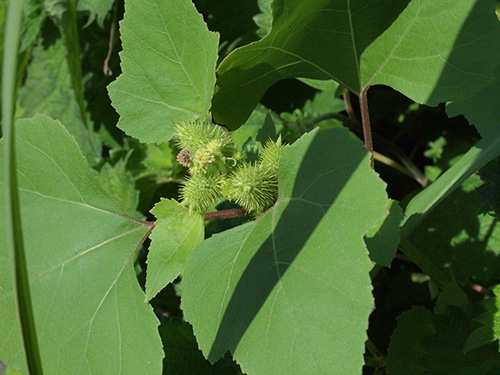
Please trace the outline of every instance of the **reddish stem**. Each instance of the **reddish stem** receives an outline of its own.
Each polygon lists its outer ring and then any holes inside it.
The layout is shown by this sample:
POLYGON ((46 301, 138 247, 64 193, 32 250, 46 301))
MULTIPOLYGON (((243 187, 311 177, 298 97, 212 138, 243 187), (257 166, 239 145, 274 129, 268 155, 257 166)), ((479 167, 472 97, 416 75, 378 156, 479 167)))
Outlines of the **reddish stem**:
POLYGON ((120 216, 127 219, 134 221, 143 225, 144 226, 149 227, 153 227, 155 226, 155 222, 144 221, 136 218, 125 215, 118 215, 120 216))
POLYGON ((223 219, 241 217, 246 216, 249 214, 243 209, 228 209, 230 210, 225 210, 213 212, 206 213, 204 219, 205 221, 223 219))
POLYGON ((374 167, 373 148, 371 130, 369 112, 367 98, 367 93, 369 86, 366 86, 362 91, 359 98, 361 115, 362 120, 363 132, 365 146, 371 154, 370 164, 373 169, 374 167))
POLYGON ((111 57, 112 52, 114 43, 114 37, 116 30, 116 22, 117 14, 116 7, 113 8, 111 27, 110 25, 110 32, 108 44, 108 50, 107 55, 103 64, 103 71, 104 75, 108 76, 112 76, 113 72, 112 71, 109 67, 109 61, 111 57))

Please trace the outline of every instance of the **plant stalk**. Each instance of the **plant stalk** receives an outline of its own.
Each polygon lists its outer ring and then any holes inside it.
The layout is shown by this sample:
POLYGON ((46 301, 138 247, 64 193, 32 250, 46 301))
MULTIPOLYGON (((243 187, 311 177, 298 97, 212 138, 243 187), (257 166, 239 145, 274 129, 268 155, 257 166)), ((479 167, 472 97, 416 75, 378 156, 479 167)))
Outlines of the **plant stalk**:
POLYGON ((350 93, 347 89, 343 94, 343 98, 345 103, 346 109, 346 111, 350 119, 357 122, 358 120, 354 111, 351 100, 350 93))
POLYGON ((359 98, 361 115, 362 119, 363 134, 365 146, 371 154, 370 163, 371 167, 374 168, 373 146, 372 139, 370 121, 368 105, 367 98, 367 93, 369 85, 362 90, 359 98))
POLYGON ((13 289, 27 365, 29 374, 34 375, 43 375, 42 365, 35 326, 25 252, 23 243, 16 169, 14 123, 17 60, 22 18, 23 1, 11 0, 8 5, 5 33, 2 78, 2 120, 4 136, 5 206, 7 241, 12 263, 13 289))
POLYGON ((204 217, 204 221, 223 219, 242 217, 246 216, 249 214, 243 209, 228 209, 230 210, 225 210, 213 212, 206 213, 204 217))

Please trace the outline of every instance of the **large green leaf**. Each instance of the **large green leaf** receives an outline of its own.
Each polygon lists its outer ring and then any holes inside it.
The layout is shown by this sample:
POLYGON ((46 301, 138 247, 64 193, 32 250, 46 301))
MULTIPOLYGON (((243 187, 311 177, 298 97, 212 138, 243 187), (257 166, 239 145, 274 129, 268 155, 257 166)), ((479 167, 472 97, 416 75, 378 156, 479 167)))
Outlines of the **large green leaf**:
POLYGON ((361 371, 368 318, 373 305, 369 272, 372 266, 363 239, 364 234, 388 214, 388 202, 384 184, 369 167, 369 156, 361 143, 350 138, 346 129, 326 129, 307 134, 294 144, 287 147, 280 163, 278 200, 271 210, 257 220, 213 236, 197 247, 188 260, 182 283, 182 306, 186 319, 192 323, 201 349, 210 361, 215 361, 229 349, 247 374, 355 374, 361 371))
MULTIPOLYGON (((133 262, 138 245, 148 229, 146 225, 123 216, 115 208, 113 201, 106 196, 93 179, 90 170, 75 141, 61 124, 47 117, 39 115, 32 119, 20 120, 16 123, 17 151, 22 223, 37 331, 45 374, 138 374, 161 374, 162 346, 157 331, 158 322, 149 306, 144 304, 144 295, 136 279, 133 262)), ((0 218, 0 299, 2 303, 2 318, 0 322, 0 357, 9 366, 25 372, 25 364, 11 283, 11 262, 5 241, 5 219, 3 214, 0 218)), ((4 181, 0 185, 0 208, 4 210, 4 181)))
POLYGON ((402 210, 396 201, 391 200, 389 211, 389 215, 380 222, 376 227, 372 229, 366 234, 365 241, 369 251, 370 258, 376 263, 390 268, 392 260, 393 260, 398 249, 398 245, 400 240, 399 231, 399 226, 403 218, 402 210))
POLYGON ((272 3, 273 11, 273 24, 271 32, 262 40, 243 47, 230 54, 218 68, 220 89, 213 100, 213 114, 216 122, 235 127, 241 125, 264 93, 272 84, 284 78, 299 77, 336 80, 357 95, 369 85, 381 84, 389 85, 417 102, 433 105, 443 101, 460 99, 469 96, 494 80, 494 71, 500 59, 500 46, 497 42, 500 28, 494 12, 493 1, 462 0, 458 2, 454 0, 380 0, 357 1, 335 0, 277 0, 272 3))
POLYGON ((472 96, 449 104, 446 108, 446 113, 450 116, 464 115, 470 123, 475 126, 480 134, 484 136, 488 130, 500 123, 500 95, 497 94, 500 92, 500 64, 495 72, 496 78, 493 83, 476 93, 472 96))
POLYGON ((118 126, 128 134, 144 142, 158 143, 169 140, 173 133, 172 124, 206 115, 210 107, 210 103, 215 83, 215 66, 217 58, 218 35, 208 31, 202 17, 197 12, 191 0, 149 0, 140 2, 128 0, 125 5, 125 16, 120 25, 120 30, 123 49, 121 56, 122 75, 109 86, 109 93, 114 107, 121 116, 118 126))

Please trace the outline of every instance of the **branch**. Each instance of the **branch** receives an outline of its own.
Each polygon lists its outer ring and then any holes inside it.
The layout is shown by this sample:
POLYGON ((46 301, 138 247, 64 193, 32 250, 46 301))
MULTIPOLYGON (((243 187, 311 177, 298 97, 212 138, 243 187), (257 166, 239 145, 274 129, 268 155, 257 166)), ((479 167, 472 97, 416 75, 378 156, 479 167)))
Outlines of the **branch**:
POLYGON ((359 98, 362 121, 363 130, 363 134, 365 146, 371 154, 371 159, 370 163, 372 168, 374 168, 373 147, 371 131, 369 112, 367 98, 367 92, 370 86, 366 86, 362 91, 359 98))
POLYGON ((204 219, 205 221, 223 219, 233 218, 240 217, 248 216, 248 213, 243 209, 227 209, 229 210, 225 210, 219 211, 206 213, 204 219))

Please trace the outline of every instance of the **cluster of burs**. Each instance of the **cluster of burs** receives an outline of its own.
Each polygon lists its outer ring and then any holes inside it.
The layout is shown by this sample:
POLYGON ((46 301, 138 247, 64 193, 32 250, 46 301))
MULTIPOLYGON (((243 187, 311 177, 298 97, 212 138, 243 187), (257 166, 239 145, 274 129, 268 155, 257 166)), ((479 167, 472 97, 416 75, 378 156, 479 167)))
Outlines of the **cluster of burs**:
POLYGON ((260 215, 273 205, 277 198, 278 192, 278 173, 279 161, 284 149, 280 138, 275 142, 270 140, 265 144, 257 162, 245 162, 245 155, 237 149, 232 139, 221 127, 204 120, 181 123, 175 126, 176 133, 175 138, 178 146, 181 150, 177 156, 178 162, 189 169, 189 176, 183 180, 180 192, 182 200, 181 205, 186 206, 191 211, 202 213, 219 201, 222 196, 238 204, 249 213, 255 216, 260 215))

